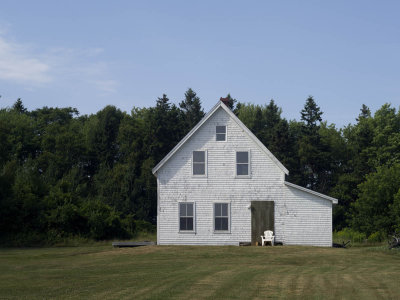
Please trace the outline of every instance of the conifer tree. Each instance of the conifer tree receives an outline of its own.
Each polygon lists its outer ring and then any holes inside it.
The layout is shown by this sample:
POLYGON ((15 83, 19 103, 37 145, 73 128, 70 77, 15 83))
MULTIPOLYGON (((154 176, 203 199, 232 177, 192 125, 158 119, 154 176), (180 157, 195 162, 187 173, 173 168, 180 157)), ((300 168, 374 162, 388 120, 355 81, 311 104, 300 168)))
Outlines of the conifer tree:
POLYGON ((24 106, 22 102, 21 98, 18 98, 16 102, 14 104, 12 108, 13 108, 13 110, 19 113, 26 113, 27 111, 27 110, 24 106))
POLYGON ((204 116, 204 112, 202 108, 200 99, 194 91, 190 87, 185 93, 185 99, 178 104, 182 111, 182 116, 185 127, 185 133, 191 130, 204 116))
POLYGON ((369 107, 364 104, 362 104, 362 108, 359 110, 361 111, 358 117, 357 119, 356 117, 356 121, 358 122, 362 119, 370 118, 371 117, 371 113, 369 107))
POLYGON ((323 166, 321 151, 322 150, 319 133, 319 124, 322 120, 321 115, 323 114, 315 102, 312 96, 309 96, 306 101, 304 107, 301 111, 301 120, 303 121, 302 128, 302 135, 298 143, 298 154, 300 158, 300 163, 302 171, 302 177, 303 181, 301 184, 315 190, 318 189, 319 176, 323 166))
POLYGON ((306 101, 304 107, 301 112, 301 119, 304 123, 305 121, 306 128, 310 130, 314 130, 317 129, 317 122, 321 122, 322 120, 321 115, 324 113, 320 111, 320 109, 315 102, 312 96, 309 96, 306 101))
POLYGON ((225 97, 228 99, 228 104, 227 106, 234 112, 236 112, 236 108, 235 106, 237 102, 237 100, 231 97, 230 93, 227 93, 229 94, 225 97))

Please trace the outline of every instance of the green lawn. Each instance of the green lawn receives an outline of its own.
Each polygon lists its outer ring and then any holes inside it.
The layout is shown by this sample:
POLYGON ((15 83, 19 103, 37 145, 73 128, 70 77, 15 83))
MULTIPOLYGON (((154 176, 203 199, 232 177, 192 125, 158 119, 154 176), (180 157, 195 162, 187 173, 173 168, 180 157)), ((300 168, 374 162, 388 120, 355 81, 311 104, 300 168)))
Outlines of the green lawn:
POLYGON ((281 246, 275 247, 259 247, 153 246, 134 248, 113 248, 105 244, 95 246, 31 249, 0 249, 0 298, 11 299, 77 298, 110 299, 219 299, 223 298, 238 299, 293 298, 318 299, 373 299, 377 298, 400 299, 400 251, 389 251, 379 248, 359 248, 343 249, 281 246))

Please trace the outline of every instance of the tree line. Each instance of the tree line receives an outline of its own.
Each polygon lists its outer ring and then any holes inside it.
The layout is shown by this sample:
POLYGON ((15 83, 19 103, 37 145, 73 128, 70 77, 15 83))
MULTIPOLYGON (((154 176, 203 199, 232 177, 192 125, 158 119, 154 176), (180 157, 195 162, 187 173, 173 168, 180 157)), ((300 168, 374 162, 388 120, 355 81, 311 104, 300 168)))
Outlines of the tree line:
MULTIPOLYGON (((172 104, 166 95, 157 99, 154 106, 147 108, 134 107, 130 113, 123 112, 114 106, 107 106, 95 114, 80 116, 78 110, 70 107, 62 108, 45 107, 30 111, 26 109, 19 98, 12 107, 0 109, 0 242, 6 243, 13 240, 24 240, 30 243, 46 241, 50 243, 66 237, 78 236, 95 239, 130 238, 141 230, 150 230, 156 221, 157 190, 156 179, 150 171, 204 116, 201 100, 192 89, 188 89, 179 105, 172 104)), ((339 199, 339 204, 334 207, 334 230, 350 228, 366 235, 386 235, 400 228, 400 129, 400 113, 389 104, 385 104, 373 114, 367 106, 363 105, 355 123, 339 128, 323 120, 323 113, 312 96, 306 99, 299 121, 282 118, 282 111, 272 99, 262 106, 240 102, 228 95, 228 105, 242 121, 290 171, 288 181, 339 199)))

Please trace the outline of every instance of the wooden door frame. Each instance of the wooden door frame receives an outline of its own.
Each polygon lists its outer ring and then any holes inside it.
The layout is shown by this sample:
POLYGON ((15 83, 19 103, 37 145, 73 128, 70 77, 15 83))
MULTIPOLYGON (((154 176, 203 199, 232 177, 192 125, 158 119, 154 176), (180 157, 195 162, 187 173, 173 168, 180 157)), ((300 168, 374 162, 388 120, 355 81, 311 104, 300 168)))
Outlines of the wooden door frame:
POLYGON ((251 242, 254 246, 256 242, 261 243, 261 236, 265 230, 269 230, 273 231, 275 236, 275 205, 274 201, 251 201, 251 242), (264 221, 257 220, 261 218, 264 221), (258 215, 257 217, 256 212, 258 215))

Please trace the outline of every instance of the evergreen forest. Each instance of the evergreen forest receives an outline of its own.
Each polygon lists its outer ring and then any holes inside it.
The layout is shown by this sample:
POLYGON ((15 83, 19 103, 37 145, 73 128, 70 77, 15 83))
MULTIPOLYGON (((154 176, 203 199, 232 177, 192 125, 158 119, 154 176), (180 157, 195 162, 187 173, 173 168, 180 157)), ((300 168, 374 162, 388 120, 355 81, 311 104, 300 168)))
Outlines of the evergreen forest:
MULTIPOLYGON (((12 107, 0 109, 0 244, 24 245, 53 244, 61 239, 79 237, 96 240, 119 239, 130 239, 143 230, 152 231, 156 222, 157 188, 156 179, 151 170, 197 123, 205 115, 200 99, 192 89, 188 89, 177 106, 164 95, 156 100, 153 106, 144 108, 134 107, 129 114, 111 105, 91 115, 80 115, 77 109, 69 107, 62 108, 46 107, 28 111, 19 98, 12 107)), ((297 120, 287 120, 282 117, 282 110, 272 99, 261 106, 237 101, 228 94, 229 107, 240 119, 283 164, 290 172, 286 180, 339 199, 339 204, 334 206, 333 225, 336 231, 350 230, 371 237, 383 239, 389 234, 400 229, 400 112, 389 104, 384 104, 374 113, 364 104, 354 122, 340 129, 324 120, 323 112, 313 97, 307 98, 297 120)))

